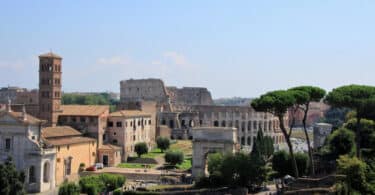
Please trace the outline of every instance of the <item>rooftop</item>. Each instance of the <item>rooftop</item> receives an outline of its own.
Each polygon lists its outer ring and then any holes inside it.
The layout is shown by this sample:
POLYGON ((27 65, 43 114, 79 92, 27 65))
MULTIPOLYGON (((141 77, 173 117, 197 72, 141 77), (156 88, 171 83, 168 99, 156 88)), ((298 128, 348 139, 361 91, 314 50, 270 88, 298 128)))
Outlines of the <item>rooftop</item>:
POLYGON ((40 58, 55 58, 62 59, 62 57, 54 53, 50 52, 47 53, 39 55, 40 58))
POLYGON ((46 121, 37 118, 33 116, 26 113, 26 120, 24 120, 23 113, 24 112, 15 112, 11 111, 11 112, 4 110, 5 111, 0 111, 0 116, 6 114, 8 114, 19 121, 24 123, 31 124, 39 124, 44 122, 46 121))
POLYGON ((120 110, 122 111, 118 111, 110 113, 110 116, 115 117, 133 117, 148 116, 152 116, 150 115, 152 114, 141 111, 137 110, 120 110))
POLYGON ((103 150, 121 150, 121 147, 110 144, 104 144, 98 149, 103 150))
POLYGON ((74 137, 70 137, 54 138, 46 139, 46 143, 51 145, 58 146, 71 144, 84 143, 91 142, 95 142, 96 140, 92 138, 80 136, 76 136, 74 137))
POLYGON ((83 135, 78 131, 69 126, 57 126, 55 127, 47 127, 42 129, 42 136, 45 138, 54 138, 61 137, 74 136, 78 136, 83 135))
POLYGON ((109 106, 107 105, 62 105, 61 107, 62 111, 63 112, 58 115, 73 116, 98 116, 106 112, 107 111, 109 111, 109 106))

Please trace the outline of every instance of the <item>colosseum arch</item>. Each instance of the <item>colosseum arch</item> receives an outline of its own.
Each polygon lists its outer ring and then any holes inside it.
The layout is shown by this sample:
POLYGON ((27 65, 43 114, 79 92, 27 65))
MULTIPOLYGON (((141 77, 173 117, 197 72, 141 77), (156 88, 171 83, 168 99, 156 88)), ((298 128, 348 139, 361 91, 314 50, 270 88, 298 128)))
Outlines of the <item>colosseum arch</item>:
POLYGON ((217 152, 224 153, 233 153, 240 148, 237 142, 237 128, 221 127, 201 127, 199 128, 195 128, 192 130, 193 136, 193 148, 192 171, 192 175, 195 179, 205 174, 206 160, 209 153, 217 152))

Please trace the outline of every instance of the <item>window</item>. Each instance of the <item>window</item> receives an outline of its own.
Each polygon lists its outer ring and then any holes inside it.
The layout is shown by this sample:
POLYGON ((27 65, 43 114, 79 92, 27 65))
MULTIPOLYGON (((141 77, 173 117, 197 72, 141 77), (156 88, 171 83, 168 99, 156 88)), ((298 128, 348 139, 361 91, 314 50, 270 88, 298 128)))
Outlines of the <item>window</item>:
POLYGON ((118 127, 122 127, 122 122, 116 122, 116 126, 118 127))
POLYGON ((116 136, 118 134, 115 132, 112 134, 116 136))
POLYGON ((149 119, 148 124, 151 125, 151 120, 150 121, 149 119))
POLYGON ((80 117, 80 122, 85 122, 86 121, 85 117, 80 117))
POLYGON ((10 150, 11 148, 11 139, 10 138, 6 138, 5 143, 5 149, 10 150))
POLYGON ((72 122, 76 122, 76 117, 72 117, 72 122))
POLYGON ((35 140, 35 136, 30 137, 33 139, 31 140, 35 140))
POLYGON ((44 183, 49 182, 50 170, 50 166, 49 162, 45 162, 43 168, 43 181, 46 182, 44 183))
POLYGON ((70 145, 67 145, 67 150, 71 149, 70 148, 70 145))
POLYGON ((218 127, 219 125, 219 123, 216 119, 214 122, 214 127, 218 127))
POLYGON ((113 144, 117 144, 118 142, 115 138, 112 142, 113 144))
POLYGON ((139 119, 138 121, 138 126, 142 125, 141 124, 141 121, 139 119))
POLYGON ((65 169, 64 176, 70 175, 71 173, 71 165, 72 157, 68 157, 68 158, 64 160, 64 166, 65 168, 64 171, 65 169))
POLYGON ((57 147, 58 153, 60 150, 60 146, 57 147))
POLYGON ((35 171, 35 167, 34 166, 30 166, 29 171, 29 175, 28 173, 29 177, 29 183, 35 183, 36 182, 35 171))
POLYGON ((108 127, 113 127, 113 122, 112 121, 108 121, 108 125, 107 123, 108 127))

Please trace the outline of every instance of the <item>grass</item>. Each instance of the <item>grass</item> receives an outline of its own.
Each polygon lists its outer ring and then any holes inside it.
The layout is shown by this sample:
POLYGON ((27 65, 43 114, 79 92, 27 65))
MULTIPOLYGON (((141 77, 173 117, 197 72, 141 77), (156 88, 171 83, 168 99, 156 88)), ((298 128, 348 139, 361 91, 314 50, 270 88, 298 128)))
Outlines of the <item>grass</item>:
POLYGON ((178 140, 176 143, 172 144, 171 143, 170 150, 178 150, 183 152, 185 156, 193 155, 192 154, 192 141, 190 140, 178 140))
MULTIPOLYGON (((136 163, 122 163, 117 166, 119 168, 145 168, 144 164, 136 163)), ((150 164, 147 166, 152 166, 149 168, 154 168, 155 166, 154 164, 150 164)))
POLYGON ((163 154, 159 148, 155 148, 151 150, 151 151, 146 154, 142 155, 141 158, 155 158, 159 156, 162 156, 164 153, 163 154))
POLYGON ((183 160, 185 161, 181 164, 176 166, 178 168, 176 169, 183 170, 187 170, 191 168, 192 164, 192 159, 193 158, 189 157, 183 160))

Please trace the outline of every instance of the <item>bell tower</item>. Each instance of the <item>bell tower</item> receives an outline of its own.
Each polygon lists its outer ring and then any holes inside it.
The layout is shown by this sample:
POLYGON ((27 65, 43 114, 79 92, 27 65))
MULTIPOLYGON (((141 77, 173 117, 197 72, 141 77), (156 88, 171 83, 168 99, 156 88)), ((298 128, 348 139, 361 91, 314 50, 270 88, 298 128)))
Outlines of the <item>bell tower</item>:
POLYGON ((61 107, 61 78, 62 74, 61 70, 62 66, 61 61, 62 63, 62 58, 59 56, 51 52, 47 53, 39 56, 39 117, 47 121, 47 126, 56 126, 59 111, 61 113, 60 105, 61 107))

